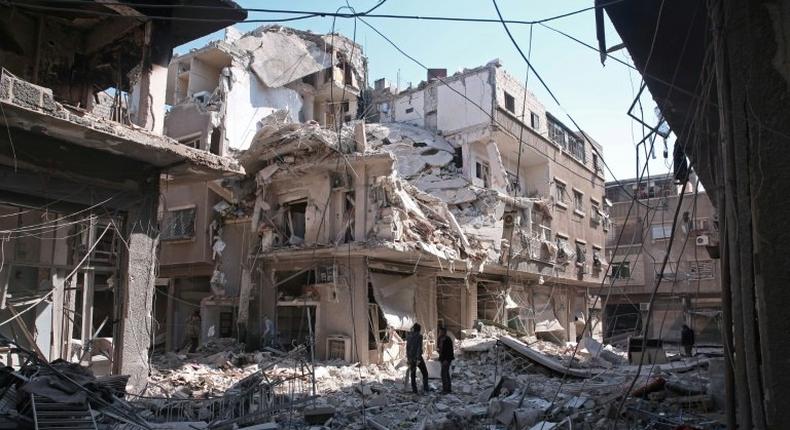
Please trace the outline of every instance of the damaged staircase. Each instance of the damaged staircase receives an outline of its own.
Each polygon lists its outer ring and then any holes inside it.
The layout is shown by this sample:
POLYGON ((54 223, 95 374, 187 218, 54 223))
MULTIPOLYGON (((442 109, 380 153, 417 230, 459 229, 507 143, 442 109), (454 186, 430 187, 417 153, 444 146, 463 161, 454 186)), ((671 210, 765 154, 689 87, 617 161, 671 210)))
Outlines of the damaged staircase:
POLYGON ((31 410, 36 430, 97 430, 97 426, 92 413, 90 406, 87 402, 83 403, 61 403, 55 402, 43 396, 33 394, 31 397, 31 410))

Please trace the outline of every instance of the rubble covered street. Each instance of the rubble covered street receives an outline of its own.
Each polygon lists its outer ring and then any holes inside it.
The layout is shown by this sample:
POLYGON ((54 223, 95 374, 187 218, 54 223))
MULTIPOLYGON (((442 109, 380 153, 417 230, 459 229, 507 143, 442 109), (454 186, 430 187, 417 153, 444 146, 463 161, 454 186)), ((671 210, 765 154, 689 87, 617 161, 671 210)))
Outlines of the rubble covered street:
MULTIPOLYGON (((637 365, 628 365, 626 354, 610 346, 604 347, 588 337, 584 342, 590 349, 558 344, 516 334, 494 326, 479 324, 479 329, 464 330, 463 339, 455 342, 458 358, 453 365, 453 394, 440 394, 437 388, 438 362, 428 361, 431 392, 413 394, 406 383, 406 364, 364 365, 328 361, 310 366, 304 346, 288 354, 276 350, 245 352, 231 339, 220 339, 192 353, 155 354, 148 386, 140 395, 119 397, 115 401, 153 428, 182 428, 179 423, 189 423, 189 428, 219 428, 444 429, 531 429, 676 428, 721 429, 721 377, 709 374, 717 359, 700 354, 690 359, 671 355, 667 364, 647 365, 631 394, 621 406, 622 394, 636 373, 637 365), (543 357, 538 361, 531 360, 520 352, 524 347, 543 357), (263 388, 248 392, 257 383, 263 388), (551 369, 541 363, 553 362, 551 369)), ((47 397, 52 392, 35 390, 35 379, 16 388, 47 397)), ((97 404, 98 417, 107 424, 116 421, 97 404)), ((125 423, 116 425, 125 428, 133 424, 125 423)))
POLYGON ((524 5, 517 0, 430 2, 414 0, 267 0, 265 10, 254 0, 1 0, 0 5, 0 429, 38 430, 761 430, 790 428, 790 347, 789 230, 784 228, 790 208, 790 0, 710 0, 691 2, 656 0, 571 0, 524 5))

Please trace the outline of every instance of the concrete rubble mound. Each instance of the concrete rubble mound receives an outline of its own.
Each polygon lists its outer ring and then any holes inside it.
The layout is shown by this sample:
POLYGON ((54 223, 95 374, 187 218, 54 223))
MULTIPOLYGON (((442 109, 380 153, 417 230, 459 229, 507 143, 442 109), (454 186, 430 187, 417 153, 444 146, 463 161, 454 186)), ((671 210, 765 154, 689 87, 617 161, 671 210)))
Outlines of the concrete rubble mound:
MULTIPOLYGON (((243 345, 229 344, 226 351, 207 350, 184 354, 155 354, 148 388, 143 394, 120 401, 150 428, 282 429, 291 428, 334 429, 458 429, 462 428, 517 429, 679 428, 720 429, 719 377, 714 373, 717 360, 700 357, 674 360, 662 365, 644 365, 631 393, 627 392, 639 366, 625 364, 625 360, 603 366, 599 351, 606 350, 621 358, 624 353, 607 345, 596 350, 593 340, 590 349, 573 344, 561 345, 518 334, 509 329, 478 323, 475 329, 463 330, 461 338, 455 341, 456 357, 452 367, 453 394, 438 394, 439 365, 435 351, 427 362, 431 391, 414 394, 406 383, 407 365, 403 360, 380 365, 363 365, 332 361, 312 364, 307 345, 285 352, 271 348, 256 352, 243 352, 243 345), (567 371, 574 368, 584 375, 567 371)), ((117 428, 133 428, 134 423, 116 423, 117 428)), ((102 391, 96 387, 89 397, 102 391)))
MULTIPOLYGON (((448 261, 480 268, 486 264, 500 263, 508 254, 502 246, 502 216, 507 205, 523 212, 523 220, 531 222, 533 216, 551 217, 549 200, 545 198, 512 197, 501 191, 475 186, 464 177, 459 167, 455 147, 444 138, 422 128, 405 124, 363 124, 358 122, 343 126, 337 131, 319 127, 316 123, 294 123, 286 110, 281 110, 262 120, 249 148, 238 157, 250 176, 255 176, 255 192, 240 185, 230 187, 246 191, 238 203, 252 212, 253 229, 262 235, 262 252, 283 244, 299 247, 303 246, 303 239, 292 235, 288 238, 279 228, 286 213, 272 199, 278 192, 277 181, 312 172, 317 168, 334 169, 347 165, 349 177, 355 176, 354 159, 379 159, 390 167, 391 174, 378 176, 371 186, 379 196, 370 210, 375 214, 375 221, 368 235, 369 242, 392 247, 399 251, 422 251, 448 261)), ((518 245, 513 245, 513 259, 525 259, 548 251, 557 256, 556 245, 525 232, 518 245)))

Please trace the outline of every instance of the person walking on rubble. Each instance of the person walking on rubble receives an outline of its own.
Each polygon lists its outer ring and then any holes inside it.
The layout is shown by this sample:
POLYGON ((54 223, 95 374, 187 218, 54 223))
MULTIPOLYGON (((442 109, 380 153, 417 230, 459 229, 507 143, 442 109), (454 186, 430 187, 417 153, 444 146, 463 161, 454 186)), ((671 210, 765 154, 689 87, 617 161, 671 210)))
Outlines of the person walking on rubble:
POLYGON ((423 386, 423 391, 427 393, 429 391, 427 367, 423 358, 423 337, 421 333, 421 327, 419 323, 415 323, 411 331, 407 337, 406 344, 407 359, 409 366, 409 376, 411 380, 412 392, 418 393, 416 382, 416 369, 419 367, 422 376, 423 386))
MULTIPOLYGON (((195 310, 187 321, 186 328, 186 337, 189 344, 189 352, 194 353, 199 344, 199 340, 201 325, 201 319, 199 310, 195 310)), ((184 346, 186 348, 186 342, 184 346)))
POLYGON ((447 329, 444 327, 440 327, 438 341, 439 360, 441 364, 441 376, 443 393, 447 394, 451 393, 451 381, 450 370, 451 364, 454 359, 454 349, 453 340, 447 334, 447 329))
POLYGON ((274 347, 274 336, 275 332, 274 329, 274 325, 272 321, 267 314, 264 317, 264 322, 263 343, 263 347, 274 347))
POLYGON ((693 330, 687 324, 683 324, 681 331, 681 344, 683 347, 685 356, 690 357, 692 354, 692 349, 694 345, 695 341, 695 334, 693 330))

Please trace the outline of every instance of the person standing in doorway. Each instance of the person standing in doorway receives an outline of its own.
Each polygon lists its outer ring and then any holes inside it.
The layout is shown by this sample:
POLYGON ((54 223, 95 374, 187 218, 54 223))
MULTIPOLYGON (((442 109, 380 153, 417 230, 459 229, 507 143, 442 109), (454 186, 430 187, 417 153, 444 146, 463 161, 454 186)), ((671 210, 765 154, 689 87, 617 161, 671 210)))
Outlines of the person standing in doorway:
POLYGON ((453 340, 447 335, 447 331, 445 327, 440 327, 438 340, 439 360, 441 364, 441 376, 443 393, 447 394, 451 393, 451 381, 450 370, 451 364, 454 359, 454 349, 453 340))
POLYGON ((695 334, 693 330, 687 324, 683 324, 681 332, 681 344, 683 347, 685 356, 690 357, 692 354, 692 349, 695 343, 695 334))
POLYGON ((273 347, 274 343, 274 335, 275 331, 274 329, 274 325, 272 321, 268 315, 264 315, 264 322, 263 343, 263 347, 273 347))
POLYGON ((201 319, 199 310, 195 310, 187 321, 186 328, 186 337, 190 345, 189 350, 190 353, 194 353, 199 344, 199 340, 201 327, 201 319))
POLYGON ((423 389, 426 394, 429 390, 428 379, 428 373, 426 365, 423 358, 423 337, 421 333, 421 324, 415 323, 411 331, 407 337, 406 346, 407 358, 409 366, 409 374, 411 381, 412 390, 415 394, 418 392, 416 382, 416 369, 419 367, 422 377, 423 385, 423 389))

